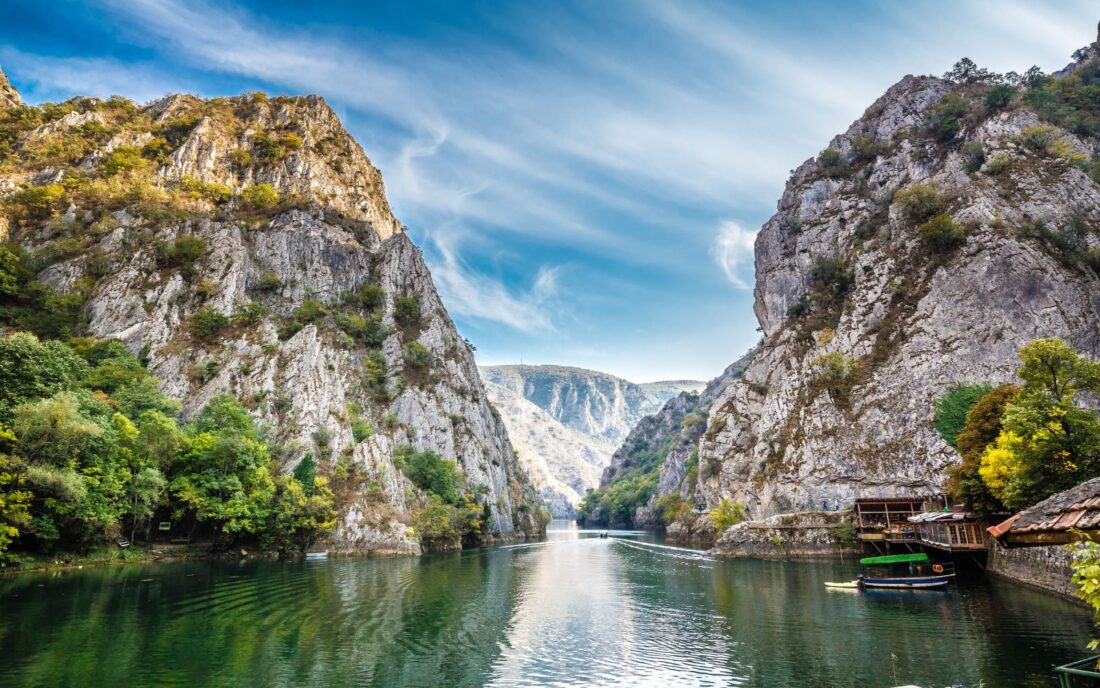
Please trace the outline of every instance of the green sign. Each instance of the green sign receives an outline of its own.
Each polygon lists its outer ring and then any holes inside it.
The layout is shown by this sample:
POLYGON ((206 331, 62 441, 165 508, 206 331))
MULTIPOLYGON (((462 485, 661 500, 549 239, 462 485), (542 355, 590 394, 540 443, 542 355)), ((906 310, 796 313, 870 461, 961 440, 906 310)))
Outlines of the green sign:
POLYGON ((159 522, 158 527, 158 531, 169 531, 171 528, 171 522, 159 522))

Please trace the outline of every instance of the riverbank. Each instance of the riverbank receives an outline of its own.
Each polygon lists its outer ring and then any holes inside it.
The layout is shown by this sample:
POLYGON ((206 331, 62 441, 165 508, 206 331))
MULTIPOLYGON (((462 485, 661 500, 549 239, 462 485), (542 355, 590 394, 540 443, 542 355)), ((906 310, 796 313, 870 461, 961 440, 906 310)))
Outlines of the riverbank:
POLYGON ((854 513, 850 511, 833 512, 812 511, 776 515, 760 521, 747 521, 728 528, 717 540, 708 553, 716 557, 733 558, 792 559, 858 556, 863 552, 861 546, 854 536, 854 513))

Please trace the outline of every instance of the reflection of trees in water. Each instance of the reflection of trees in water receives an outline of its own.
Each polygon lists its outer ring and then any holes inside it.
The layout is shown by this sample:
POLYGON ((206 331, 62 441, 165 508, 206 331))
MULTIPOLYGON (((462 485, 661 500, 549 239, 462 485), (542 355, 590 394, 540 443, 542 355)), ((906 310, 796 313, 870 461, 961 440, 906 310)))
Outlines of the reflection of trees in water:
POLYGON ((1050 665, 1083 656, 1090 632, 1089 613, 1060 599, 1000 581, 966 581, 953 593, 827 593, 822 582, 852 577, 851 562, 687 561, 600 540, 383 560, 336 560, 320 565, 274 562, 242 564, 191 562, 0 578, 0 685, 9 686, 401 686, 473 686, 541 675, 574 682, 643 679, 659 668, 700 680, 750 676, 754 685, 860 686, 891 681, 891 654, 895 654, 898 681, 927 685, 985 680, 987 685, 1020 685, 1050 679, 1050 665))
POLYGON ((239 570, 223 564, 178 563, 160 567, 134 567, 91 570, 37 587, 43 576, 0 581, 0 596, 5 612, 0 619, 0 643, 8 660, 0 670, 0 684, 13 685, 139 686, 144 685, 324 686, 401 685, 448 686, 481 685, 498 649, 516 592, 506 554, 487 551, 434 557, 363 561, 337 561, 321 566, 275 562, 246 565, 239 570))

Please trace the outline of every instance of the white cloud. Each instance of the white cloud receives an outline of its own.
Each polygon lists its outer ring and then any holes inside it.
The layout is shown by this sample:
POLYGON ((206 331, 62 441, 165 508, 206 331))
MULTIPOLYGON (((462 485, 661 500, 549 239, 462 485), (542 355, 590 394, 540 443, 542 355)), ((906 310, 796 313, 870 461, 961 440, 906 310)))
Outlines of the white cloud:
POLYGON ((139 101, 151 100, 173 91, 186 90, 186 86, 159 70, 140 64, 129 64, 108 58, 52 57, 27 53, 5 46, 0 52, 0 57, 9 76, 16 75, 22 84, 31 84, 29 88, 25 86, 21 95, 29 102, 79 94, 105 98, 114 95, 125 95, 139 101))
POLYGON ((753 285, 753 279, 746 266, 753 266, 756 232, 747 230, 731 220, 725 220, 721 224, 715 239, 712 252, 714 257, 730 282, 739 289, 750 289, 753 285))
POLYGON ((558 292, 559 268, 543 266, 539 269, 531 286, 525 291, 510 291, 501 281, 477 272, 464 262, 456 248, 461 234, 452 231, 432 236, 431 243, 438 260, 429 260, 434 281, 449 311, 453 314, 458 314, 499 323, 524 332, 554 331, 554 324, 550 314, 550 307, 558 292))

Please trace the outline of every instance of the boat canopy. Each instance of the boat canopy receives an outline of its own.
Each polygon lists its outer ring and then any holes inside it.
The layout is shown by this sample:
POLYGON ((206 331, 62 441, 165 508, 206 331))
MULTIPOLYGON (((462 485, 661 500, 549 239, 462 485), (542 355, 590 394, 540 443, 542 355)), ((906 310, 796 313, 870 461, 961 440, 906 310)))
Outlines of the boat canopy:
POLYGON ((901 554, 871 557, 861 559, 859 563, 862 565, 880 565, 900 563, 920 562, 924 562, 928 561, 928 555, 925 553, 916 553, 914 554, 901 554))

